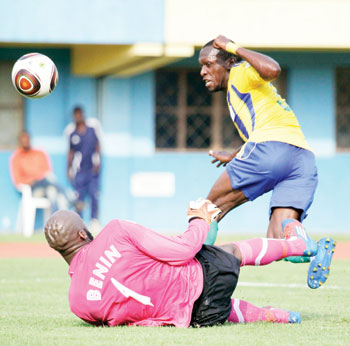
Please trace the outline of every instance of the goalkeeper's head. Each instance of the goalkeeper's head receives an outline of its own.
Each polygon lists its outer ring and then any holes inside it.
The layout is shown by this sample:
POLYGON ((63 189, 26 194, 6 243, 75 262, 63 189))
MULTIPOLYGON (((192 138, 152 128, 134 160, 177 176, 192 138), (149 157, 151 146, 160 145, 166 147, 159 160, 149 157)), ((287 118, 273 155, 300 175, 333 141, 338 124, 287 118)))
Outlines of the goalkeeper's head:
POLYGON ((81 248, 89 243, 93 240, 93 236, 88 230, 80 216, 76 212, 65 210, 60 210, 52 215, 46 222, 44 228, 45 236, 50 247, 59 252, 69 265, 74 256, 81 248))

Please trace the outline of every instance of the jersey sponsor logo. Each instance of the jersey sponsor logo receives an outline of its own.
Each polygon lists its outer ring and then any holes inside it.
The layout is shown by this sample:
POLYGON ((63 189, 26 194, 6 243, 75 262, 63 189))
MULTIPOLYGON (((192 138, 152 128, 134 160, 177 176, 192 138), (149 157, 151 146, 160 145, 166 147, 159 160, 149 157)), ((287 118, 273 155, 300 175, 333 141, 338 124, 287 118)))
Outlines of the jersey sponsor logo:
POLYGON ((89 285, 94 287, 98 289, 89 289, 86 295, 86 299, 90 301, 102 300, 101 292, 100 290, 102 289, 105 277, 105 275, 109 270, 112 266, 112 265, 117 259, 121 257, 121 255, 114 245, 112 245, 104 251, 104 256, 99 257, 99 262, 96 262, 95 267, 92 272, 93 277, 92 275, 89 279, 89 285))

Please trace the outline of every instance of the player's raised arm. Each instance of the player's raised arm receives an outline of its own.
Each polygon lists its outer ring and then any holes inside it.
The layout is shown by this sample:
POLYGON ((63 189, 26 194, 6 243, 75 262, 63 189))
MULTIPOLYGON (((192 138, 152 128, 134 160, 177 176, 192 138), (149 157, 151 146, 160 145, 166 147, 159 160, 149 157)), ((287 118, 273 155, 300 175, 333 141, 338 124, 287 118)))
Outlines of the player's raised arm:
POLYGON ((234 54, 240 57, 250 63, 256 70, 259 73, 260 77, 266 81, 271 81, 277 78, 281 70, 279 64, 275 60, 268 56, 245 48, 241 47, 223 35, 219 35, 214 41, 213 46, 215 48, 225 50, 230 53, 234 54))
POLYGON ((172 265, 182 265, 193 259, 202 246, 207 236, 209 229, 209 225, 222 210, 213 205, 210 201, 201 199, 196 201, 190 202, 187 215, 189 222, 188 228, 184 233, 177 236, 167 236, 157 233, 145 228, 140 229, 139 225, 128 224, 128 226, 123 228, 126 232, 129 239, 139 250, 151 257, 160 261, 166 262, 172 265))

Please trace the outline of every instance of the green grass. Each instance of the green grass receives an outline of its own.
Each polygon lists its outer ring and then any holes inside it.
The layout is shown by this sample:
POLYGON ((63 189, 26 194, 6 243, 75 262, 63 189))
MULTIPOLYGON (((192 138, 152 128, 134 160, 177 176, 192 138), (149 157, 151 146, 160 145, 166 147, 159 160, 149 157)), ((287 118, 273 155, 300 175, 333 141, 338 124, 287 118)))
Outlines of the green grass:
MULTIPOLYGON (((0 234, 0 243, 21 242, 29 242, 27 243, 36 242, 46 242, 46 240, 43 231, 36 231, 32 237, 27 238, 19 234, 0 234)), ((240 240, 251 238, 261 237, 265 236, 262 234, 254 234, 250 233, 246 234, 235 234, 234 232, 221 234, 219 231, 218 235, 217 242, 220 243, 230 242, 240 240)), ((318 233, 314 233, 310 235, 316 240, 326 236, 330 236, 339 242, 350 242, 350 234, 346 233, 334 234, 330 232, 329 234, 322 233, 316 234, 318 233)))
POLYGON ((73 315, 69 309, 67 296, 69 284, 68 267, 62 259, 0 259, 0 345, 180 345, 311 345, 350 345, 350 260, 335 260, 332 266, 330 278, 323 288, 315 290, 299 286, 305 284, 307 265, 280 262, 264 267, 242 267, 240 283, 255 282, 286 284, 293 283, 298 284, 297 288, 267 287, 254 287, 238 286, 233 296, 261 306, 268 305, 301 312, 302 318, 302 325, 286 325, 263 323, 233 325, 228 323, 219 327, 196 329, 180 329, 168 327, 159 328, 131 327, 98 328, 88 325, 73 315))

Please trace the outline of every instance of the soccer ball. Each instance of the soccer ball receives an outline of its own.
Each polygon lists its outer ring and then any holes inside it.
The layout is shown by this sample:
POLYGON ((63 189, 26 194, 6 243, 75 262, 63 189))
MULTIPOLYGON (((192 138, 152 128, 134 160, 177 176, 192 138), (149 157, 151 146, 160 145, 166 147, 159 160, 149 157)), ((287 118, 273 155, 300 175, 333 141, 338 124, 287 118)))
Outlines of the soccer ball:
POLYGON ((41 98, 47 95, 53 91, 58 81, 58 71, 53 61, 48 57, 39 53, 31 53, 21 56, 14 65, 12 71, 12 81, 15 88, 21 95, 30 98, 41 98))

